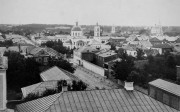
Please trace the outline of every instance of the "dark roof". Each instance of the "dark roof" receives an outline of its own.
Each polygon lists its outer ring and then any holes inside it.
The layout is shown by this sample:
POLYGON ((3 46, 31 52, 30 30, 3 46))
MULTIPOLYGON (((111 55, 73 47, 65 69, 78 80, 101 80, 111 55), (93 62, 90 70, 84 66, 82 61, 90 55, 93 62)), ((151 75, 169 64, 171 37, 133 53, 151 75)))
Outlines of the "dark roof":
POLYGON ((152 38, 148 41, 153 42, 162 42, 160 40, 155 37, 153 38, 152 38))
POLYGON ((162 44, 157 44, 152 47, 154 48, 174 48, 172 46, 166 43, 162 44))
POLYGON ((69 91, 49 96, 52 98, 48 98, 49 100, 45 97, 37 100, 28 102, 23 104, 17 105, 17 111, 20 112, 67 112, 71 111, 76 112, 148 112, 152 111, 156 112, 160 111, 164 112, 164 111, 168 112, 172 112, 176 111, 177 112, 178 111, 174 109, 150 97, 137 91, 129 92, 123 89, 111 89, 107 90, 101 90, 81 91, 69 91))
POLYGON ((179 38, 174 42, 179 43, 180 43, 180 38, 179 38))

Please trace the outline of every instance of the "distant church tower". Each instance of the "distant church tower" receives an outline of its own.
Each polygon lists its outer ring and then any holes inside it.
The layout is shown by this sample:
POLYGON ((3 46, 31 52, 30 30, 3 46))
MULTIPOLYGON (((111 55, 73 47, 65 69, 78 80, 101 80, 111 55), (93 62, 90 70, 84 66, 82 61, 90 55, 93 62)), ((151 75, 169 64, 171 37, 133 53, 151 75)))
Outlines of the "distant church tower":
POLYGON ((116 33, 116 27, 114 26, 112 26, 111 31, 111 33, 116 33))
POLYGON ((7 63, 7 57, 5 57, 4 58, 3 53, 0 52, 0 111, 3 110, 7 109, 6 106, 7 100, 6 97, 7 99, 6 95, 7 97, 7 92, 6 77, 7 63))
POLYGON ((94 36, 96 37, 100 37, 100 26, 98 24, 98 22, 94 28, 94 36))

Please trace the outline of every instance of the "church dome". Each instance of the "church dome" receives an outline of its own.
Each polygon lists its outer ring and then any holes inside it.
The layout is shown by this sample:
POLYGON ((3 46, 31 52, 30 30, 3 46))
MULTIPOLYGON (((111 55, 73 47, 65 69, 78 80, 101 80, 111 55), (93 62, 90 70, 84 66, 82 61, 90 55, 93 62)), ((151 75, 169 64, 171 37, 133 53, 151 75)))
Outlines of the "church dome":
POLYGON ((77 26, 74 26, 72 29, 72 31, 82 31, 81 27, 77 26))
POLYGON ((77 21, 75 27, 74 25, 71 31, 82 31, 81 27, 77 24, 79 23, 77 21))

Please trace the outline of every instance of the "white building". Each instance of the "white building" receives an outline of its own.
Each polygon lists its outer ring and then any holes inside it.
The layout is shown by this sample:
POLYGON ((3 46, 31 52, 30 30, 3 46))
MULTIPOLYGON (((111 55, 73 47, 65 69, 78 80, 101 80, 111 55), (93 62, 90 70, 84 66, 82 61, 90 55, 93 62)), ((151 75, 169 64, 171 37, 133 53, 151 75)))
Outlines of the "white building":
POLYGON ((100 37, 100 32, 101 30, 99 24, 98 26, 98 22, 94 28, 94 36, 96 37, 100 37))
POLYGON ((78 25, 78 22, 76 22, 76 25, 72 27, 71 32, 71 36, 75 36, 75 37, 79 36, 83 36, 82 28, 78 25))

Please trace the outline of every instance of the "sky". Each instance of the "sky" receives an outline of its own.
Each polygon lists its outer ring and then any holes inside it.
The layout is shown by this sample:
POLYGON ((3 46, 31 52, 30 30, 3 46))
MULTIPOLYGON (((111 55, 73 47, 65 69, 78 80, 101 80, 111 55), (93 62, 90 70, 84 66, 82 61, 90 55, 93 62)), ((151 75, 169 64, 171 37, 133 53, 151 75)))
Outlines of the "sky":
POLYGON ((150 26, 161 23, 159 24, 166 26, 180 26, 180 0, 0 0, 0 24, 30 24, 34 23, 41 24, 75 24, 76 21, 78 21, 80 25, 94 25, 98 22, 101 25, 117 25, 140 26, 150 26))

